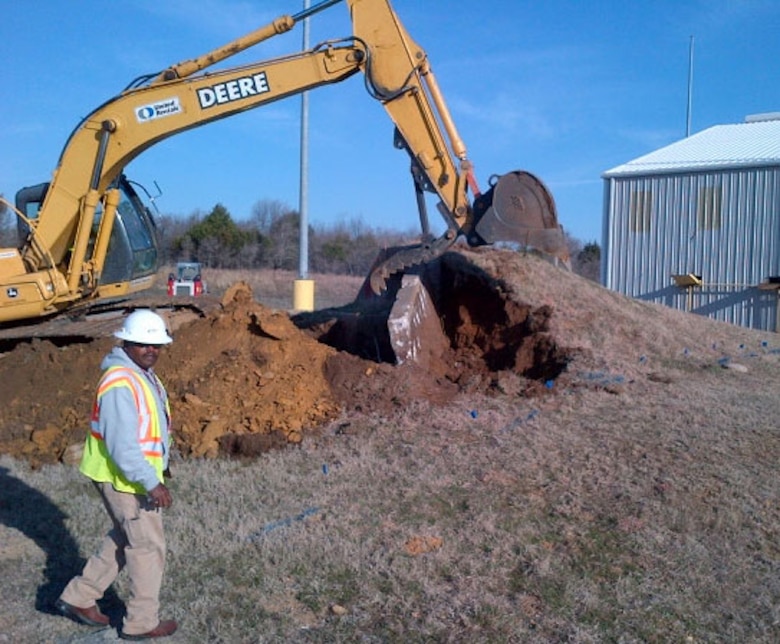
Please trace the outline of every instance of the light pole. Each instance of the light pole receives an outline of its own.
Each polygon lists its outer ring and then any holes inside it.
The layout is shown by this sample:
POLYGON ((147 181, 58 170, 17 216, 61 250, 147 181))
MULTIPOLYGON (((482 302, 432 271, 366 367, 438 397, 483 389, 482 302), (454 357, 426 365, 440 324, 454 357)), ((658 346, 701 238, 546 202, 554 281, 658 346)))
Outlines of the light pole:
MULTIPOLYGON (((308 91, 303 91, 301 99, 300 176, 299 191, 299 275, 294 284, 293 305, 294 310, 309 311, 314 310, 314 281, 308 278, 308 258, 309 254, 308 219, 308 91)), ((303 50, 307 51, 309 47, 309 18, 305 17, 303 23, 303 50)), ((310 0, 304 0, 304 12, 307 12, 310 6, 310 0)))
POLYGON ((692 112, 692 98, 693 76, 694 35, 691 35, 689 45, 689 62, 688 77, 687 100, 686 131, 686 139, 689 135, 690 137, 692 112))

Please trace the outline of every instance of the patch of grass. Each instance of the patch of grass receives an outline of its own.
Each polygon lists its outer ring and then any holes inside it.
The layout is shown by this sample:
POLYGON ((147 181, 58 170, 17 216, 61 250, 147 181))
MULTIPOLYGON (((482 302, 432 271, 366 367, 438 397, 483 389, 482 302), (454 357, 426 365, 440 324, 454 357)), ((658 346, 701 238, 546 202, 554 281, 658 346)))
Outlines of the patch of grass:
POLYGON ((326 566, 325 569, 301 571, 295 577, 295 598, 314 613, 320 613, 333 604, 348 606, 358 596, 357 592, 359 578, 357 572, 345 566, 338 567, 326 566))

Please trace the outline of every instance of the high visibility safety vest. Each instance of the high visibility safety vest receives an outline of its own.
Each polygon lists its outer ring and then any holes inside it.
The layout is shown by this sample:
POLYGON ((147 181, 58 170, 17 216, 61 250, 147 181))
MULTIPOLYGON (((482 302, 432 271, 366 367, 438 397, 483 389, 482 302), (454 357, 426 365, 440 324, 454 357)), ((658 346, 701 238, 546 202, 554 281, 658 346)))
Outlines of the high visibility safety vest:
MULTIPOLYGON (((100 401, 107 392, 117 388, 128 388, 133 396, 138 414, 136 421, 138 444, 145 458, 154 468, 159 481, 163 482, 164 449, 158 404, 149 382, 140 374, 122 365, 108 368, 99 382, 91 419, 91 430, 87 438, 84 452, 80 465, 80 471, 92 480, 100 482, 110 482, 117 491, 144 495, 148 492, 143 485, 128 480, 110 457, 99 425, 100 401)), ((170 411, 167 396, 162 396, 165 401, 164 413, 169 417, 170 411)), ((163 391, 162 384, 157 380, 159 390, 163 391)))

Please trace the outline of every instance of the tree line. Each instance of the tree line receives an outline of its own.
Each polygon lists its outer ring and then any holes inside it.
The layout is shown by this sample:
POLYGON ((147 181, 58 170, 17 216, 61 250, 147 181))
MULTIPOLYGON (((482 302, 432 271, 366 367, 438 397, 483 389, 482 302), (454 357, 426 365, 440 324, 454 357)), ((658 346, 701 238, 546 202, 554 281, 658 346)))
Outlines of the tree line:
MULTIPOLYGON (((256 203, 248 220, 236 222, 225 207, 219 203, 207 214, 196 213, 185 219, 166 216, 157 219, 164 263, 172 264, 178 261, 200 261, 205 267, 216 268, 249 269, 263 268, 295 270, 300 266, 298 252, 301 220, 298 212, 277 201, 266 200, 256 203)), ((362 276, 368 274, 379 252, 384 248, 412 243, 419 237, 417 231, 390 231, 371 228, 358 218, 349 222, 308 228, 309 252, 308 265, 311 272, 362 276)), ((595 241, 585 243, 568 236, 573 271, 598 282, 600 265, 600 247, 595 241)))
MULTIPOLYGON (((218 203, 208 213, 196 212, 186 217, 163 214, 155 217, 160 245, 161 263, 171 265, 179 261, 199 261, 205 268, 297 270, 299 265, 299 242, 301 218, 297 211, 276 200, 263 200, 256 203, 246 220, 236 221, 222 204, 218 203)), ((381 230, 370 227, 359 218, 326 226, 308 226, 309 250, 308 265, 310 272, 362 276, 367 275, 380 251, 385 248, 412 243, 418 238, 418 231, 381 230)), ((577 273, 595 281, 599 281, 600 247, 595 241, 586 243, 568 236, 572 268, 577 273)), ((15 215, 0 202, 0 243, 4 247, 17 246, 15 215)))
MULTIPOLYGON (((235 221, 225 207, 218 202, 208 214, 195 213, 185 218, 163 215, 156 218, 163 263, 173 264, 179 261, 198 261, 208 268, 251 269, 265 268, 288 270, 296 270, 299 265, 299 243, 301 219, 299 213, 278 201, 266 200, 256 203, 247 220, 235 221)), ((309 226, 309 268, 312 272, 357 275, 366 274, 380 250, 385 247, 405 243, 413 236, 413 232, 382 231, 370 228, 360 220, 355 220, 319 227, 309 226)))

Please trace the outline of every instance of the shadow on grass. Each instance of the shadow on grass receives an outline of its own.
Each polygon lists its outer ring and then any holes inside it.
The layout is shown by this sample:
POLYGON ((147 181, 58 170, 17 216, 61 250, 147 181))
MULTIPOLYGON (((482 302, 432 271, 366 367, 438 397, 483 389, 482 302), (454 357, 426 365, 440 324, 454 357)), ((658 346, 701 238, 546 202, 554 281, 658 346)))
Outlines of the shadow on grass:
MULTIPOLYGON (((7 468, 0 467, 0 523, 18 530, 34 542, 45 554, 44 582, 37 590, 35 607, 38 611, 50 614, 59 614, 54 607, 55 602, 70 579, 80 573, 85 561, 80 555, 77 543, 65 525, 66 514, 52 501, 45 495, 12 475, 7 468)), ((114 619, 113 614, 122 603, 110 588, 100 603, 110 609, 106 612, 114 619)))

